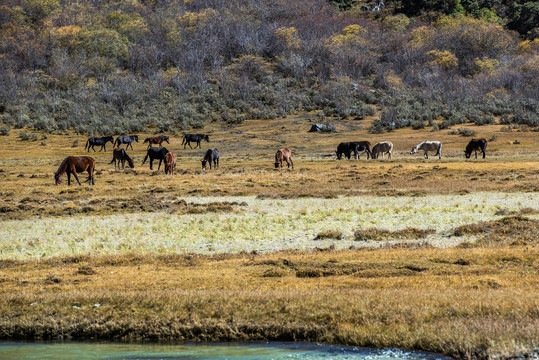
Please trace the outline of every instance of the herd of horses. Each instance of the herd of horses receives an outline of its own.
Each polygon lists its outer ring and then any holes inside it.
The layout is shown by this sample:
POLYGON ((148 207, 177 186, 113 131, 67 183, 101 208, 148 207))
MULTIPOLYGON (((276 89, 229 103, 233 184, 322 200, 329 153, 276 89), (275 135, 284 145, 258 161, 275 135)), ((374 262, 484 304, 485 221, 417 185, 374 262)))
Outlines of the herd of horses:
MULTIPOLYGON (((134 162, 127 153, 127 149, 132 146, 132 141, 139 142, 138 134, 127 136, 118 136, 115 141, 112 136, 102 137, 91 137, 87 141, 84 149, 90 151, 90 147, 95 151, 94 145, 101 146, 100 151, 106 151, 106 145, 109 141, 114 147, 113 158, 109 164, 114 163, 114 167, 124 169, 126 161, 130 167, 134 168, 134 162), (124 150, 119 146, 123 144, 128 144, 124 150)), ((369 141, 360 141, 356 142, 341 142, 338 146, 336 151, 337 159, 341 160, 343 156, 350 160, 353 154, 355 159, 359 159, 360 154, 366 153, 367 159, 378 159, 381 153, 383 159, 386 154, 390 160, 394 145, 388 141, 377 142, 372 148, 369 141)), ((142 164, 149 160, 150 170, 153 170, 153 161, 159 159, 158 172, 164 160, 165 174, 173 174, 176 166, 176 158, 174 154, 161 145, 165 142, 169 144, 169 136, 160 135, 146 138, 143 143, 148 143, 147 151, 142 164), (152 147, 156 144, 160 147, 152 147)), ((71 182, 71 174, 76 180, 81 186, 77 173, 88 172, 88 181, 90 185, 94 184, 94 177, 95 163, 94 159, 88 156, 68 156, 63 161, 54 175, 56 185, 60 184, 65 173, 67 173, 69 186, 71 182)), ((424 158, 428 160, 428 151, 434 151, 436 156, 441 159, 442 142, 438 141, 424 141, 412 148, 410 154, 414 154, 419 151, 424 151, 424 158)), ((477 160, 477 153, 481 152, 485 159, 487 142, 485 139, 472 139, 467 145, 464 151, 466 158, 470 158, 473 152, 477 160)), ((219 167, 220 151, 213 146, 206 151, 202 160, 202 169, 206 170, 208 163, 210 169, 219 167)), ((288 167, 294 169, 291 150, 286 147, 277 151, 275 155, 275 168, 282 168, 285 161, 288 167)), ((202 148, 200 144, 202 140, 210 141, 208 135, 202 134, 185 134, 182 143, 185 149, 187 145, 192 149, 191 142, 197 143, 194 148, 202 148)))

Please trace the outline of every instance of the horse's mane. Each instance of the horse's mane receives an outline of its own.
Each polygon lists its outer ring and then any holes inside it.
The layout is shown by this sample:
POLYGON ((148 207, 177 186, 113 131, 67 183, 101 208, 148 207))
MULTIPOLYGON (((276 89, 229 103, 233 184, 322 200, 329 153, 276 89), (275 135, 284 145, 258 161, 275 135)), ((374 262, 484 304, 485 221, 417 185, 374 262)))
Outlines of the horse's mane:
POLYGON ((65 173, 67 166, 67 164, 69 157, 66 157, 62 162, 59 167, 57 171, 55 172, 55 176, 57 176, 61 174, 61 173, 65 173))

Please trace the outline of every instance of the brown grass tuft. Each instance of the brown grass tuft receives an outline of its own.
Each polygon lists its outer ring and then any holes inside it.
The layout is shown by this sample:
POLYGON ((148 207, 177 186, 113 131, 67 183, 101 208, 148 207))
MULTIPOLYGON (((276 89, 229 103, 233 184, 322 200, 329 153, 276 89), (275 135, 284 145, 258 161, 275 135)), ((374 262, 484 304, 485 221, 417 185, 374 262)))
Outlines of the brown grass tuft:
POLYGON ((404 228, 406 229, 393 231, 381 229, 373 228, 361 230, 356 230, 354 233, 354 239, 357 241, 380 241, 387 240, 418 239, 422 239, 431 234, 435 233, 436 231, 432 229, 404 228))
POLYGON ((341 240, 342 238, 342 233, 338 231, 334 230, 327 230, 317 234, 317 236, 313 239, 316 240, 330 239, 341 240))
MULTIPOLYGON (((475 243, 477 245, 481 245, 512 244, 516 245, 523 244, 539 244, 539 220, 531 219, 521 216, 510 216, 498 220, 481 222, 475 224, 471 224, 460 226, 452 230, 453 236, 461 236, 470 235, 479 236, 475 243)), ((464 247, 463 243, 460 247, 464 247)))

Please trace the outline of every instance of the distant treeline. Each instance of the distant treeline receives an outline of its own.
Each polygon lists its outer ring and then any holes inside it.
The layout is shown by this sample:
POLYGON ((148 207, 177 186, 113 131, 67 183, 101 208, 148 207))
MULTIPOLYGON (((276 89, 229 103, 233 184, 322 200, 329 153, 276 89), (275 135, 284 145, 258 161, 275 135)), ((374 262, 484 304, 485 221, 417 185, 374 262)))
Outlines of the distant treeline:
POLYGON ((376 113, 376 106, 383 111, 370 130, 380 132, 407 126, 441 128, 472 121, 479 125, 493 123, 497 117, 503 123, 538 127, 539 42, 536 29, 538 9, 534 4, 496 0, 477 2, 467 0, 386 2, 386 7, 380 12, 361 10, 359 1, 336 7, 326 0, 287 1, 283 0, 207 0, 131 1, 4 0, 0 6, 0 120, 4 134, 11 128, 29 127, 46 132, 60 132, 72 129, 79 133, 98 134, 124 134, 149 129, 172 132, 200 127, 211 121, 238 123, 246 119, 270 119, 298 113, 316 111, 319 118, 362 118, 376 113), (490 9, 489 3, 503 4, 505 17, 490 9), (526 19, 527 27, 519 28, 512 25, 518 19, 526 19), (458 4, 451 8, 443 7, 445 3, 458 4))

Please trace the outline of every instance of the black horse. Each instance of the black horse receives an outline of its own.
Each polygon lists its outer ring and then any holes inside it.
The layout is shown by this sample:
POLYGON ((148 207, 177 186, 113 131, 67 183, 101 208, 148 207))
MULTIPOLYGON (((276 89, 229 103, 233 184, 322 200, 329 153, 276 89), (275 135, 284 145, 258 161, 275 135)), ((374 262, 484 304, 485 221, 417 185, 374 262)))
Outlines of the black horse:
POLYGON ((338 145, 338 147, 336 151, 337 159, 341 160, 343 153, 346 159, 350 159, 351 157, 351 153, 353 152, 355 157, 357 158, 357 145, 353 142, 343 142, 338 145))
POLYGON ((355 156, 356 160, 359 156, 359 153, 364 152, 366 152, 367 156, 367 159, 369 159, 371 155, 371 151, 370 147, 371 145, 369 141, 361 141, 357 142, 353 142, 351 143, 356 145, 355 154, 355 156))
POLYGON ((153 148, 155 147, 151 147, 147 149, 147 154, 144 159, 142 164, 144 164, 148 158, 149 156, 150 160, 150 170, 153 170, 153 160, 155 159, 159 159, 159 164, 158 169, 159 171, 162 162, 165 158, 165 155, 169 152, 165 147, 153 148))
POLYGON ((202 161, 201 159, 202 165, 202 169, 206 171, 206 165, 208 162, 211 170, 212 167, 212 161, 214 165, 214 169, 217 169, 219 166, 219 160, 220 154, 217 148, 211 148, 206 151, 206 152, 202 161))
POLYGON ((205 141, 209 142, 209 136, 204 134, 185 134, 182 143, 183 146, 184 144, 184 150, 188 144, 192 150, 193 148, 190 144, 191 142, 195 142, 198 144, 194 147, 196 148, 201 146, 201 144, 200 144, 202 140, 207 140, 205 141))
POLYGON ((90 149, 90 146, 94 151, 95 153, 95 149, 94 146, 99 145, 97 146, 102 146, 101 147, 100 151, 104 150, 106 153, 106 144, 107 142, 111 142, 111 144, 114 144, 114 140, 112 136, 108 136, 104 137, 92 137, 87 140, 86 144, 84 149, 88 148, 88 153, 90 149))
POLYGON ((115 141, 114 144, 115 147, 119 147, 122 144, 127 144, 126 149, 131 146, 132 150, 134 150, 132 146, 132 142, 134 141, 138 142, 139 140, 138 135, 131 135, 127 136, 118 136, 115 141))
POLYGON ((477 160, 477 151, 481 151, 484 159, 487 156, 485 151, 487 146, 487 142, 484 138, 482 139, 472 139, 468 144, 466 147, 465 152, 465 156, 466 158, 470 158, 473 151, 475 151, 475 157, 477 160))

